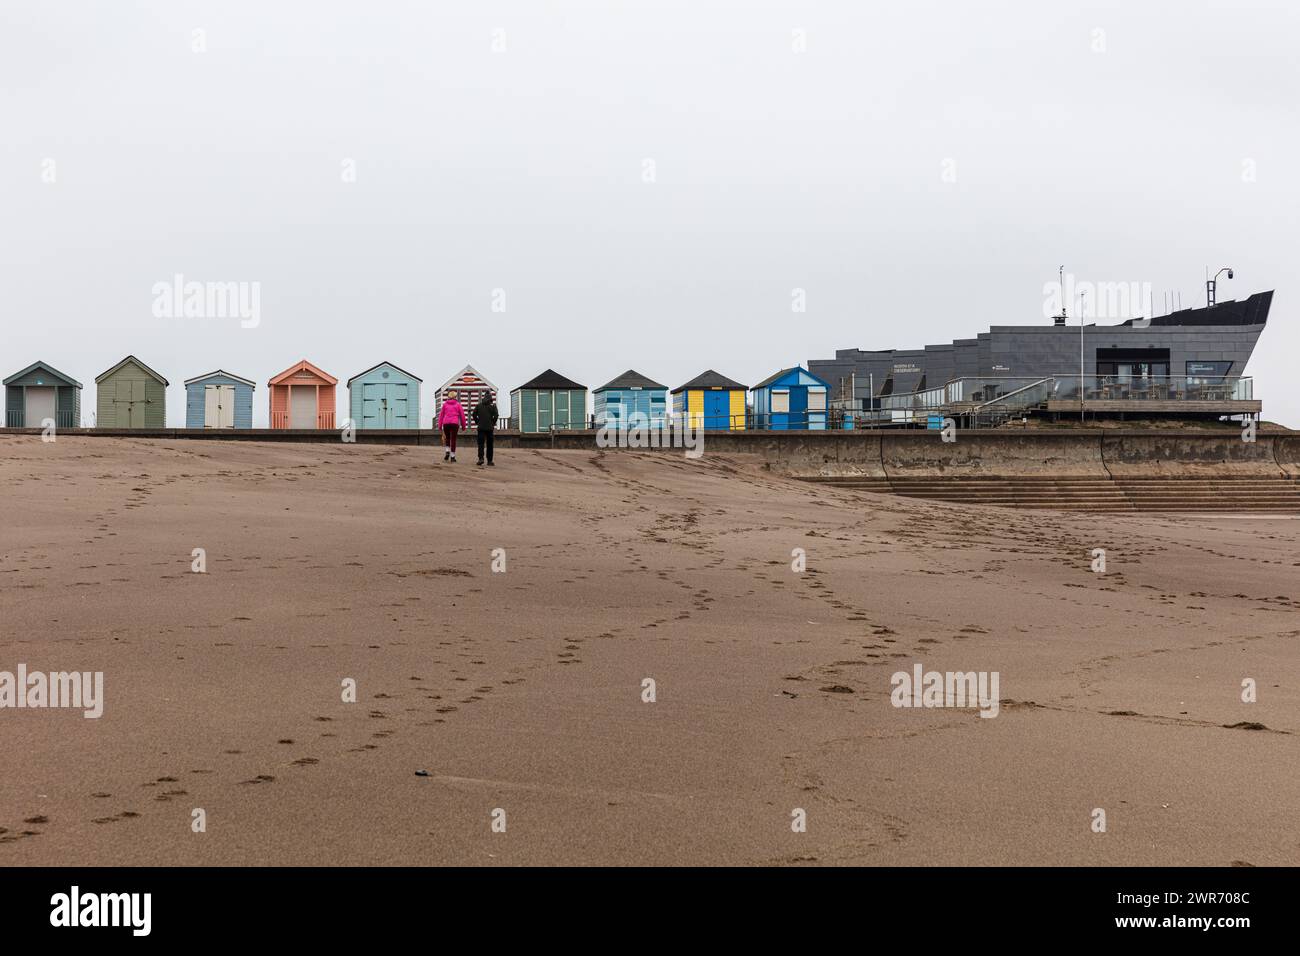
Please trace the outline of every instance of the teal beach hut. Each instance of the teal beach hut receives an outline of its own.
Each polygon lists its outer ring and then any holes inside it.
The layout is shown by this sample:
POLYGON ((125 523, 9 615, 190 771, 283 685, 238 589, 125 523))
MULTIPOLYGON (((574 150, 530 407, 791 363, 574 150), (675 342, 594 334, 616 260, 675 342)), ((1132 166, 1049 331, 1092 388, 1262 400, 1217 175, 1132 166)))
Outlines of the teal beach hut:
POLYGON ((593 392, 595 426, 612 428, 647 427, 659 428, 665 426, 666 414, 667 386, 651 380, 635 371, 629 370, 593 392))
POLYGON ((418 429, 420 420, 420 394, 422 379, 388 362, 382 362, 348 379, 350 417, 358 429, 418 429))
POLYGON ((45 363, 39 361, 5 379, 5 427, 43 428, 47 419, 54 421, 56 428, 80 428, 81 400, 82 384, 45 363))

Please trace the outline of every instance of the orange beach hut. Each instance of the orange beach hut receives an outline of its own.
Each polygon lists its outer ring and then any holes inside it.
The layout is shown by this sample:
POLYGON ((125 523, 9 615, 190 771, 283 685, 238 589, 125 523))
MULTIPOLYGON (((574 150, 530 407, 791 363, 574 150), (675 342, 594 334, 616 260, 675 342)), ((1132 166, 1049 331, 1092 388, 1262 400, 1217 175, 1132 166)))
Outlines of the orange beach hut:
POLYGON ((336 386, 338 380, 304 359, 269 380, 270 425, 271 429, 331 429, 335 428, 336 386))

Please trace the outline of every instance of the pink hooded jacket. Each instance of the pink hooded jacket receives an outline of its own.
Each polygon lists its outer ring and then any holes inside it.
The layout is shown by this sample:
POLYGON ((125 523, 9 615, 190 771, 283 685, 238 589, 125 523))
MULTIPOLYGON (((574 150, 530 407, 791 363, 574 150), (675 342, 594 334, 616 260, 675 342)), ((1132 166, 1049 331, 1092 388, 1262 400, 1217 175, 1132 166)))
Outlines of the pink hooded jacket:
POLYGON ((438 428, 450 424, 456 424, 461 428, 465 428, 467 424, 466 414, 461 404, 455 399, 447 398, 441 406, 438 421, 438 428))

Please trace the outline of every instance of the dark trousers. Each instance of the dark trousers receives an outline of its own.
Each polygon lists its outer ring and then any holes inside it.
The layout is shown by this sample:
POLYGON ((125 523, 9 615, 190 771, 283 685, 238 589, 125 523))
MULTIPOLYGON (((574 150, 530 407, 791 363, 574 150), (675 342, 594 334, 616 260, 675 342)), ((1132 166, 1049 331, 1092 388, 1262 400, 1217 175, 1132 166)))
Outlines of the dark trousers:
POLYGON ((486 459, 489 463, 493 460, 494 440, 494 432, 490 430, 477 430, 478 461, 483 461, 486 446, 486 459))
POLYGON ((443 425, 444 444, 448 449, 450 454, 454 455, 456 452, 456 442, 459 425, 450 423, 443 425))

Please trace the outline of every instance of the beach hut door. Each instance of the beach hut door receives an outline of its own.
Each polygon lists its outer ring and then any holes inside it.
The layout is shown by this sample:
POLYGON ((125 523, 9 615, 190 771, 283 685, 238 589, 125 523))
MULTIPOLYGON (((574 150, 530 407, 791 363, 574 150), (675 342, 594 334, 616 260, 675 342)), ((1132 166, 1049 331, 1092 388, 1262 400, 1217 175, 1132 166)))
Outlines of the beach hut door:
POLYGON ((234 387, 226 385, 213 385, 205 387, 205 427, 232 428, 234 424, 234 387))
POLYGON ((313 386, 290 386, 290 427, 296 429, 317 429, 317 389, 313 386))
POLYGON ((714 430, 725 430, 730 428, 730 392, 723 390, 717 391, 707 391, 703 392, 704 404, 704 428, 714 430))
POLYGON ((138 428, 144 426, 144 382, 135 380, 124 380, 120 379, 115 383, 116 397, 116 402, 119 406, 119 411, 125 409, 125 422, 119 421, 119 427, 138 428))
POLYGON ((28 386, 25 390, 25 426, 31 428, 40 428, 45 418, 56 419, 56 389, 52 387, 28 386))

